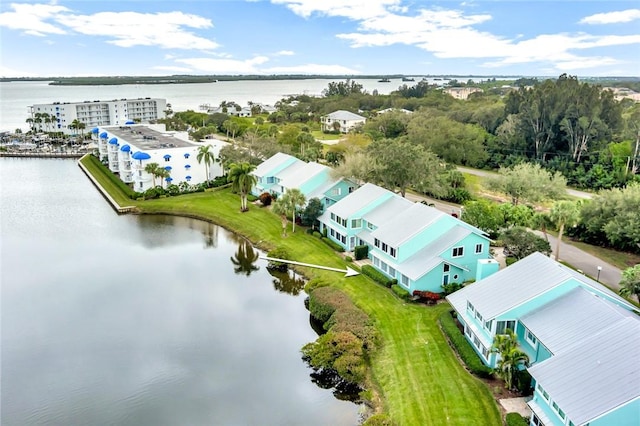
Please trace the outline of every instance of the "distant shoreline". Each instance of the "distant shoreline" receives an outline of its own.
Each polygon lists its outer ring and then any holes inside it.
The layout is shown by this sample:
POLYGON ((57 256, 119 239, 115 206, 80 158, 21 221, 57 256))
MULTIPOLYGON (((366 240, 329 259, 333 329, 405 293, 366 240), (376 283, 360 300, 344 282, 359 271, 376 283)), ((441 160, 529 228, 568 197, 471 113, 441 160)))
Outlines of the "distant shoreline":
MULTIPOLYGON (((287 75, 181 75, 159 76, 136 76, 72 77, 1 77, 0 82, 10 82, 43 81, 56 86, 82 86, 103 85, 174 84, 211 83, 229 81, 266 81, 289 80, 309 80, 326 79, 335 80, 358 79, 396 79, 406 82, 412 82, 411 79, 418 83, 421 79, 438 79, 466 81, 468 79, 508 79, 529 78, 533 76, 505 75, 456 75, 450 74, 436 75, 426 74, 422 75, 418 74, 411 75, 407 74, 373 75, 314 75, 291 74, 287 75)), ((581 77, 581 80, 625 82, 629 81, 634 82, 640 81, 640 77, 627 76, 610 77, 581 77)), ((540 79, 556 78, 556 76, 535 76, 540 79)))

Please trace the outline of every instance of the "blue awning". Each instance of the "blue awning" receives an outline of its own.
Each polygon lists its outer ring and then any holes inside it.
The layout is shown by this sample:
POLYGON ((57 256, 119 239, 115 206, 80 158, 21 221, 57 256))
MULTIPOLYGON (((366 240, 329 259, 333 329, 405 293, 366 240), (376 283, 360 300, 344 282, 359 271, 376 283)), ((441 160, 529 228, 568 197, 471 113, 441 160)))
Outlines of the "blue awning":
POLYGON ((171 182, 173 179, 170 177, 168 177, 165 179, 167 182, 171 182))
POLYGON ((102 132, 99 136, 100 136, 100 138, 104 139, 108 138, 108 134, 106 132, 102 132))
POLYGON ((167 171, 171 171, 172 169, 172 167, 170 166, 166 166, 163 168, 167 171))
POLYGON ((151 158, 151 156, 147 153, 140 151, 136 152, 132 155, 133 160, 134 159, 139 160, 146 160, 151 158))
POLYGON ((189 175, 188 175, 184 178, 188 181, 190 181, 192 177, 189 175))
POLYGON ((185 153, 184 156, 185 159, 188 159, 190 155, 189 153, 185 153))
POLYGON ((125 122, 125 125, 131 125, 135 124, 135 121, 131 120, 129 120, 125 122))
POLYGON ((171 155, 167 154, 162 157, 166 160, 169 160, 171 157, 171 155))
POLYGON ((99 133, 99 129, 96 127, 97 128, 93 128, 91 132, 94 134, 98 134, 99 133))
POLYGON ((123 152, 130 152, 131 149, 129 145, 124 145, 119 149, 123 152))
POLYGON ((114 137, 112 138, 107 142, 112 145, 117 145, 118 143, 118 139, 114 137))
POLYGON ((190 169, 192 167, 188 164, 186 164, 185 167, 186 169, 190 169))

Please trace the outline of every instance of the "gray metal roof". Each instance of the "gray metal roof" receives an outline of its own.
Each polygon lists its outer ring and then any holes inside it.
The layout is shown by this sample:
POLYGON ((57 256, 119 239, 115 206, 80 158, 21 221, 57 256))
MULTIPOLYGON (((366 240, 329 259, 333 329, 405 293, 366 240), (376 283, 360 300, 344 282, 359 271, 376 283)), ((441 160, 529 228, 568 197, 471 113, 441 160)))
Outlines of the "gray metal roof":
POLYGON ((374 184, 366 183, 366 184, 357 189, 346 197, 329 207, 327 211, 333 213, 342 218, 349 218, 357 212, 369 204, 377 200, 381 197, 385 195, 391 194, 391 192, 374 184))
POLYGON ((585 338, 604 329, 625 318, 635 314, 603 299, 593 294, 581 287, 577 287, 568 293, 520 318, 521 322, 526 326, 547 349, 556 354, 583 342, 585 338))
POLYGON ((412 203, 412 205, 395 215, 392 219, 381 225, 372 233, 373 237, 377 238, 392 247, 398 247, 413 236, 432 224, 445 215, 436 209, 419 203, 412 203))
POLYGON ((413 280, 418 279, 444 261, 439 255, 472 232, 472 231, 461 226, 456 226, 432 242, 424 248, 416 253, 404 262, 401 267, 402 273, 413 280))
POLYGON ((637 361, 640 350, 640 318, 634 315, 625 317, 611 326, 582 340, 582 343, 573 347, 529 368, 529 371, 535 379, 548 393, 574 424, 581 425, 640 397, 640 365, 637 361))
POLYGON ((325 171, 329 170, 329 167, 315 162, 311 162, 307 163, 302 163, 305 165, 291 173, 287 173, 285 177, 279 176, 281 179, 280 185, 286 188, 297 188, 315 176, 325 171))
POLYGON ((361 217, 368 222, 373 224, 376 226, 380 226, 388 221, 404 210, 410 207, 414 203, 396 194, 393 195, 393 196, 361 217))
POLYGON ((266 160, 256 167, 252 174, 259 177, 265 176, 267 173, 271 172, 276 168, 280 166, 286 162, 292 159, 303 162, 294 157, 284 153, 278 152, 266 160))
POLYGON ((457 311, 464 312, 467 305, 467 300, 471 301, 476 309, 481 313, 486 320, 494 318, 498 315, 511 309, 555 287, 570 278, 565 267, 542 254, 537 252, 482 280, 467 286, 446 297, 457 311))
POLYGON ((168 132, 161 132, 145 125, 125 125, 121 126, 105 126, 100 128, 107 131, 111 134, 119 139, 121 145, 125 144, 130 144, 142 150, 166 149, 199 146, 199 144, 193 143, 179 138, 168 132))
POLYGON ((356 120, 365 120, 366 118, 362 116, 348 111, 342 110, 338 110, 327 115, 326 117, 331 119, 334 120, 345 120, 349 121, 356 120))
POLYGON ((285 180, 294 175, 300 170, 305 167, 307 163, 303 161, 299 160, 287 166, 283 169, 275 174, 276 178, 280 179, 280 185, 285 180))

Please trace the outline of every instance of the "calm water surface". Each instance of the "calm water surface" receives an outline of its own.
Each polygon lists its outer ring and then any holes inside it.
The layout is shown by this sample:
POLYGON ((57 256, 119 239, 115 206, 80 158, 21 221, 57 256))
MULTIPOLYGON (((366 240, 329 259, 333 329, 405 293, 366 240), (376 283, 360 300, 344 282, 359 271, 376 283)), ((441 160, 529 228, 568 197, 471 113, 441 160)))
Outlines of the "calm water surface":
POLYGON ((117 216, 71 160, 1 159, 0 165, 1 357, 1 424, 6 425, 352 425, 357 423, 357 405, 335 399, 330 390, 319 389, 310 379, 311 371, 300 358, 300 346, 315 339, 298 285, 286 285, 267 274, 263 260, 246 260, 259 252, 224 229, 199 221, 171 217, 117 216))

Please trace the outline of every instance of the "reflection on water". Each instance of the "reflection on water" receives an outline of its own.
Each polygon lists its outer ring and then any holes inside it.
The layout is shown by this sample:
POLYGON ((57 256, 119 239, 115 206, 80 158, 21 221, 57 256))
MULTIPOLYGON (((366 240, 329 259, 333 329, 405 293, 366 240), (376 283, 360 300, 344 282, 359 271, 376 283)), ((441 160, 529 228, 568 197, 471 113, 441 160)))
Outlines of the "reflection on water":
POLYGON ((242 239, 239 244, 236 253, 230 259, 234 266, 234 273, 237 274, 249 276, 253 272, 258 271, 260 268, 254 264, 259 258, 259 253, 255 251, 253 247, 249 241, 242 239))
POLYGON ((306 283, 305 278, 291 270, 284 272, 269 268, 266 269, 273 278, 274 289, 280 292, 296 296, 303 290, 306 283))

